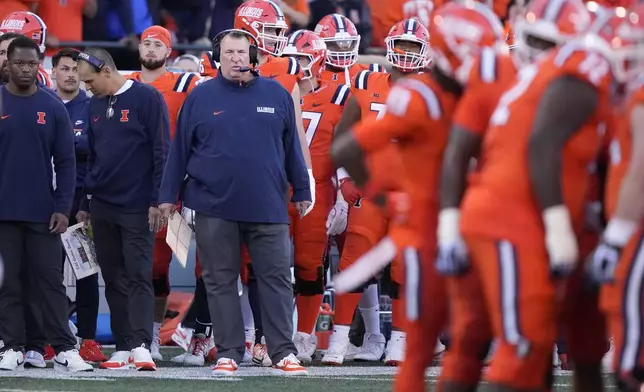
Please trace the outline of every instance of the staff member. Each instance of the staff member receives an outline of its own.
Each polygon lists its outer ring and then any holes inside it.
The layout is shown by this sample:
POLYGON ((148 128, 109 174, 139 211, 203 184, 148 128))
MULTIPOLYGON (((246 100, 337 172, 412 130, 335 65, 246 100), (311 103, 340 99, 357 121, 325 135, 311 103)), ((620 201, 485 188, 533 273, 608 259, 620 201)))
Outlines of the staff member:
POLYGON ((257 47, 254 38, 242 30, 226 30, 213 40, 213 54, 221 65, 221 75, 196 87, 186 100, 180 114, 178 127, 164 175, 160 199, 165 217, 175 209, 184 178, 188 175, 183 197, 186 206, 195 211, 195 234, 211 315, 222 315, 213 319, 213 334, 217 347, 217 363, 213 370, 215 375, 231 375, 236 371, 245 351, 244 329, 237 285, 241 264, 241 243, 247 244, 258 281, 265 318, 264 329, 270 356, 274 367, 284 374, 303 375, 308 373, 294 356, 297 352, 291 340, 292 330, 293 297, 290 269, 290 249, 287 204, 290 183, 293 188, 292 201, 302 217, 311 203, 308 175, 298 138, 293 102, 288 92, 272 79, 260 77, 250 67, 257 64, 257 47))
MULTIPOLYGON (((89 107, 90 100, 85 91, 80 89, 77 58, 79 52, 74 49, 66 48, 56 52, 52 58, 52 74, 55 80, 57 94, 64 103, 70 118, 74 134, 76 162, 76 189, 70 217, 70 226, 77 223, 75 217, 78 211, 82 195, 86 172, 89 149, 87 134, 87 128, 90 122, 89 107)), ((82 341, 79 352, 82 358, 89 362, 102 362, 108 359, 103 353, 101 346, 95 340, 99 302, 98 274, 94 274, 76 281, 76 305, 78 336, 82 341)))
POLYGON ((94 49, 78 55, 78 69, 80 78, 94 95, 90 100, 90 125, 87 130, 89 153, 85 187, 86 199, 82 200, 78 220, 86 222, 90 213, 97 257, 106 285, 106 298, 111 311, 111 324, 117 351, 99 367, 110 369, 135 367, 141 370, 157 370, 149 350, 152 339, 154 300, 152 281, 152 261, 154 234, 161 227, 158 195, 166 153, 169 147, 169 124, 167 108, 161 95, 154 89, 134 80, 127 80, 118 71, 111 56, 104 50, 94 49))
POLYGON ((84 362, 74 347, 76 342, 67 324, 68 310, 61 263, 51 261, 63 259, 60 235, 68 228, 68 216, 72 206, 75 176, 75 160, 70 120, 61 101, 35 84, 39 63, 39 48, 35 42, 25 37, 16 37, 7 49, 9 82, 0 89, 3 105, 0 124, 0 252, 6 260, 6 281, 0 292, 0 331, 5 347, 0 359, 0 370, 15 370, 23 366, 25 360, 23 352, 26 339, 22 286, 33 282, 33 293, 28 298, 35 301, 43 316, 47 338, 55 350, 54 369, 73 371, 92 371, 92 366, 84 362), (57 188, 53 189, 52 161, 57 174, 57 188), (21 274, 22 267, 28 269, 31 274, 21 274))

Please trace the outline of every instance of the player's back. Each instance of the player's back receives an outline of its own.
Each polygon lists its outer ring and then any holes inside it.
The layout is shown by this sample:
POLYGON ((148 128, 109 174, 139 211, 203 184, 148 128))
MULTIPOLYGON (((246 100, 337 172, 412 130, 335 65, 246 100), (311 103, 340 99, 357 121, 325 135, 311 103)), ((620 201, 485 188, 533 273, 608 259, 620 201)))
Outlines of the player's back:
POLYGON ((570 44, 554 51, 540 63, 523 68, 519 73, 517 81, 501 98, 492 116, 483 147, 481 172, 470 183, 463 202, 461 228, 465 234, 474 234, 506 239, 517 242, 533 242, 535 237, 543 237, 543 230, 539 209, 534 198, 530 181, 528 149, 532 129, 540 102, 551 82, 562 76, 568 75, 577 77, 595 86, 600 95, 600 105, 592 116, 566 144, 562 159, 562 185, 564 200, 576 225, 582 223, 585 200, 588 194, 589 177, 588 168, 591 161, 596 157, 601 141, 599 124, 609 118, 610 108, 608 103, 609 87, 612 82, 609 65, 605 58, 570 44))
POLYGON ((490 47, 485 47, 473 62, 468 76, 463 95, 454 114, 453 120, 454 124, 469 131, 482 136, 488 128, 489 120, 505 90, 516 80, 517 69, 514 61, 506 50, 490 47))
POLYGON ((350 85, 358 73, 362 71, 385 72, 385 69, 380 64, 374 63, 369 65, 357 63, 346 69, 343 68, 339 69, 332 69, 327 65, 320 78, 325 81, 350 85))
POLYGON ((345 85, 323 81, 318 89, 301 97, 302 116, 312 162, 312 168, 317 184, 326 183, 331 184, 331 180, 334 174, 334 166, 331 159, 330 151, 333 140, 335 127, 340 120, 344 106, 350 94, 350 88, 345 85))
MULTIPOLYGON (((193 73, 175 73, 168 71, 152 82, 147 84, 157 89, 162 95, 165 101, 168 111, 168 115, 170 123, 170 136, 173 137, 176 131, 176 126, 178 118, 179 112, 187 95, 196 85, 200 78, 199 74, 193 73)), ((141 72, 134 72, 126 77, 144 83, 141 79, 141 72)))

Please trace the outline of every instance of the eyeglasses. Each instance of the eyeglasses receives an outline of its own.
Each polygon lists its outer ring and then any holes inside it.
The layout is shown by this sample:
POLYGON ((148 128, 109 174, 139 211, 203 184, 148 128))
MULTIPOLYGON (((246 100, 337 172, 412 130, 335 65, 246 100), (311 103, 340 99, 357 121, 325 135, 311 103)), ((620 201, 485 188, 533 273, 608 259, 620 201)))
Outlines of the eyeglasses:
POLYGON ((106 113, 106 118, 109 119, 114 115, 114 111, 113 107, 117 100, 117 97, 115 96, 111 96, 109 99, 108 103, 108 107, 106 113))

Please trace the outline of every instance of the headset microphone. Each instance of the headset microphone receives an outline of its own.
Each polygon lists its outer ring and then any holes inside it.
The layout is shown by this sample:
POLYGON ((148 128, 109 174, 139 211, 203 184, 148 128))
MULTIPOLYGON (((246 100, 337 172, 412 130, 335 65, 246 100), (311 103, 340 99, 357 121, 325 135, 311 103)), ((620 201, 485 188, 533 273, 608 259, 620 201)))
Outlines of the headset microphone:
POLYGON ((238 71, 241 72, 250 72, 251 70, 251 68, 242 66, 243 67, 239 67, 238 71))

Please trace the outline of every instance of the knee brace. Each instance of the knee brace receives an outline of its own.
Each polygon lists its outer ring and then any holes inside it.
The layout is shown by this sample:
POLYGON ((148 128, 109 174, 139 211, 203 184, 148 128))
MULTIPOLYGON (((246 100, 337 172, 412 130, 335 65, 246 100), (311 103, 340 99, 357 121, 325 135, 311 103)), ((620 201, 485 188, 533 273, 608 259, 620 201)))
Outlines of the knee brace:
POLYGON ((169 296, 171 289, 170 291, 169 275, 164 277, 153 278, 153 288, 155 297, 160 298, 165 298, 169 296))
POLYGON ((295 271, 295 290, 296 294, 304 296, 309 296, 320 295, 324 294, 324 266, 317 266, 317 277, 315 281, 305 281, 300 278, 299 270, 296 266, 295 271))

